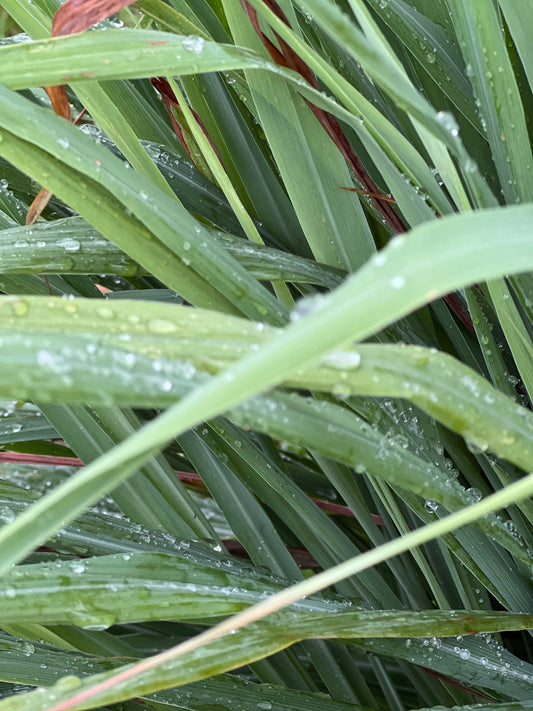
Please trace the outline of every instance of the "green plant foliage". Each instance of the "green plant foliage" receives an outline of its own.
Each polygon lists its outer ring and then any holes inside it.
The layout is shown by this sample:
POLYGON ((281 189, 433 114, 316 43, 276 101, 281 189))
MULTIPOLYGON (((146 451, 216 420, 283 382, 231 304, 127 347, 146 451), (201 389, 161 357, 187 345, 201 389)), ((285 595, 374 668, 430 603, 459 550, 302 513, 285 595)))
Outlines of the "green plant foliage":
POLYGON ((65 711, 69 709, 304 710, 529 709, 533 695, 533 505, 533 345, 532 49, 533 18, 527 0, 139 0, 85 32, 50 39, 57 0, 3 0, 0 20, 0 711, 65 711), (56 115, 44 87, 64 85, 75 123, 56 115), (42 186, 51 196, 33 224, 25 224, 28 211, 42 186))

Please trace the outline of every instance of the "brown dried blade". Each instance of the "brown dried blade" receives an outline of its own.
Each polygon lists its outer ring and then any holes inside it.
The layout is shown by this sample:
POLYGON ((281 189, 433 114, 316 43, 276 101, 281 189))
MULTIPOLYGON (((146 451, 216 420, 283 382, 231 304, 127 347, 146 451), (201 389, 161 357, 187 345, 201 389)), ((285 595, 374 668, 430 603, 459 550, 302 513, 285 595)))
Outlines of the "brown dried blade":
POLYGON ((53 37, 79 33, 87 30, 99 22, 109 17, 124 8, 132 4, 136 0, 67 0, 58 10, 54 17, 52 28, 52 35, 53 37))
MULTIPOLYGON (((46 188, 42 188, 30 206, 27 213, 25 223, 27 225, 33 225, 48 203, 53 194, 46 188)), ((41 275, 41 276, 45 283, 50 294, 53 295, 51 287, 46 275, 41 275)))
POLYGON ((26 216, 25 225, 33 225, 37 219, 41 214, 52 196, 52 193, 46 188, 42 188, 37 195, 30 206, 30 207, 26 216))
POLYGON ((55 113, 70 122, 72 119, 70 105, 66 91, 66 87, 63 85, 58 85, 54 86, 50 86, 44 87, 49 98, 55 113))

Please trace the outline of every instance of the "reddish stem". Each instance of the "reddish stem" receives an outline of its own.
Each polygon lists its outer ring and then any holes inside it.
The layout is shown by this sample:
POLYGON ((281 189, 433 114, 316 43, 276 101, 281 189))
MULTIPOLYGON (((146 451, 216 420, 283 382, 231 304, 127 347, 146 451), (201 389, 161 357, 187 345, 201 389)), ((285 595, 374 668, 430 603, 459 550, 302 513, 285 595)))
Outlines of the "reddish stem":
MULTIPOLYGON (((12 452, 0 452, 0 462, 6 462, 42 465, 62 466, 83 467, 84 463, 81 459, 73 457, 50 455, 42 455, 12 452)), ((312 499, 318 507, 335 515, 339 515, 354 518, 354 514, 347 506, 338 504, 315 498, 312 499)), ((182 482, 194 486, 203 487, 204 485, 200 476, 196 473, 175 470, 177 475, 182 482)), ((372 514, 373 521, 379 526, 384 526, 384 520, 378 515, 372 514)))

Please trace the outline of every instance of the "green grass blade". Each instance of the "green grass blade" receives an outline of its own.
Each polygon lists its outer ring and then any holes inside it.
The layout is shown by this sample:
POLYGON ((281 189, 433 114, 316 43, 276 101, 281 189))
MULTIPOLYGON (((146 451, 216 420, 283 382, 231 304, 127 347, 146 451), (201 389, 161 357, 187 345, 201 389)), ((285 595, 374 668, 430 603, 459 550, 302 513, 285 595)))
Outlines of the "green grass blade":
MULTIPOLYGON (((343 159, 307 106, 277 77, 255 72, 247 75, 261 123, 290 198, 315 258, 325 263, 352 271, 363 263, 374 250, 373 242, 360 204, 341 188, 351 185, 350 174, 343 159), (314 147, 320 145, 320 152, 314 147)), ((226 11, 236 41, 261 53, 263 48, 243 10, 224 3, 226 11)))
MULTIPOLYGON (((69 67, 80 67, 72 80, 87 81, 89 77, 100 78, 146 76, 167 72, 171 65, 179 73, 206 71, 211 69, 264 68, 291 81, 299 91, 315 103, 338 116, 340 107, 311 88, 296 75, 262 59, 259 54, 209 42, 204 44, 201 56, 190 57, 186 54, 177 61, 176 52, 183 45, 171 35, 153 32, 131 33, 131 38, 122 37, 120 43, 110 42, 109 31, 103 33, 92 33, 89 39, 82 35, 35 44, 47 53, 47 63, 27 62, 24 66, 24 59, 17 47, 2 48, 3 53, 10 52, 6 64, 16 63, 22 71, 15 79, 11 73, 2 76, 0 68, 0 79, 13 88, 44 83, 51 84, 63 81, 64 58, 68 55, 69 67), (168 42, 168 45, 150 46, 149 42, 168 42), (134 66, 129 60, 131 52, 135 53, 136 61, 134 66)), ((350 122, 358 132, 362 131, 366 142, 370 141, 373 153, 377 152, 374 142, 378 138, 384 150, 388 145, 393 145, 398 155, 398 163, 407 167, 409 174, 419 180, 443 213, 450 212, 449 204, 428 168, 406 140, 365 100, 349 89, 349 85, 343 81, 343 96, 347 88, 352 106, 356 106, 356 118, 346 111, 339 116, 350 122), (366 131, 362 129, 359 117, 361 113, 366 117, 366 131), (369 130, 375 140, 365 137, 369 130)), ((438 121, 433 114, 433 129, 441 139, 464 157, 464 153, 454 135, 443 128, 444 120, 438 121)), ((351 179, 345 174, 338 176, 332 197, 336 206, 340 200, 350 199, 346 205, 355 203, 348 195, 341 196, 337 186, 348 187, 351 179)), ((299 165, 303 149, 289 161, 293 148, 288 142, 282 155, 277 160, 299 165)), ((396 187, 400 197, 404 194, 406 186, 394 175, 391 187, 396 187)), ((378 154, 378 165, 388 166, 385 157, 378 154)), ((247 31, 246 36, 253 45, 256 37, 247 31)), ((282 82, 278 80, 278 91, 286 91, 282 82)), ((409 198, 416 204, 420 202, 420 197, 409 198)), ((429 219, 431 213, 426 207, 425 218, 429 219)), ((326 78, 328 74, 323 67, 322 73, 326 78)), ((317 255, 321 261, 327 261, 323 256, 317 255)), ((267 81, 275 81, 277 77, 270 77, 267 81)), ((323 141, 323 133, 316 133, 323 141)), ((309 126, 317 128, 312 121, 309 126)))
POLYGON ((76 207, 103 233, 119 245, 128 245, 128 254, 148 267, 147 258, 159 275, 167 266, 169 286, 176 285, 185 297, 184 289, 191 290, 189 298, 194 302, 208 302, 213 308, 217 304, 227 309, 227 296, 215 296, 217 280, 227 295, 229 285, 233 282, 235 302, 260 318, 277 312, 279 319, 285 311, 272 296, 211 241, 208 231, 186 212, 184 208, 149 183, 139 174, 127 169, 125 165, 61 119, 5 90, 1 125, 11 127, 19 136, 4 131, 0 152, 41 182, 76 207), (125 224, 137 232, 135 239, 125 234, 125 224), (203 270, 209 271, 202 276, 194 269, 203 270), (82 194, 79 190, 80 178, 84 187, 82 194))
POLYGON ((527 328, 513 299, 510 291, 504 280, 489 281, 487 287, 498 318, 519 372, 530 399, 533 395, 533 372, 531 366, 532 346, 527 328))
MULTIPOLYGON (((128 277, 150 273, 97 232, 94 228, 82 219, 74 217, 30 226, 13 227, 0 231, 0 271, 5 274, 51 273, 56 274, 86 274, 92 272, 99 274, 111 274, 128 277)), ((330 267, 275 249, 253 244, 226 233, 211 232, 211 237, 259 280, 281 279, 297 283, 309 283, 331 288, 340 285, 344 273, 330 267)))
MULTIPOLYGON (((436 112, 422 95, 416 89, 399 63, 397 58, 383 41, 382 35, 371 20, 367 8, 358 0, 354 0, 359 21, 364 22, 369 38, 332 2, 321 0, 300 0, 299 4, 337 41, 341 41, 369 76, 379 84, 393 100, 396 106, 407 112, 410 116, 423 129, 428 150, 434 153, 439 162, 438 169, 445 169, 453 181, 449 186, 454 194, 463 189, 455 173, 455 169, 443 148, 448 149, 458 158, 462 168, 463 176, 477 202, 482 206, 489 206, 494 203, 494 199, 472 161, 466 153, 459 136, 459 130, 454 118, 447 112, 436 112), (440 147, 435 139, 443 144, 440 147)), ((464 203, 462 196, 458 204, 464 203)))
POLYGON ((502 29, 495 5, 491 0, 481 0, 473 4, 466 4, 457 0, 452 0, 449 4, 457 33, 460 39, 463 53, 479 105, 503 194, 507 203, 528 202, 533 199, 533 188, 529 178, 533 159, 521 99, 513 69, 509 59, 502 29))
POLYGON ((17 0, 4 0, 3 7, 15 21, 16 23, 33 37, 41 39, 49 36, 52 24, 48 15, 46 14, 30 0, 24 0, 20 2, 17 0))
MULTIPOLYGON (((373 104, 358 92, 326 62, 260 2, 253 1, 254 6, 268 21, 276 31, 305 61, 321 80, 352 113, 357 118, 350 123, 385 179, 400 208, 412 226, 434 217, 431 210, 424 202, 421 195, 406 181, 406 175, 420 182, 425 193, 444 215, 451 210, 450 203, 438 187, 435 179, 425 162, 409 142, 382 114, 373 104), (394 169, 390 158, 391 152, 398 168, 394 169), (405 174, 398 174, 398 170, 405 174)), ((310 97, 313 102, 321 105, 319 101, 310 97)))
POLYGON ((524 2, 435 0, 249 0, 247 7, 224 0, 139 0, 85 33, 50 39, 50 23, 62 0, 4 0, 0 22, 0 291, 17 296, 0 297, 0 501, 0 709, 62 711, 122 704, 127 711, 212 705, 234 711, 268 704, 275 708, 381 709, 470 708, 478 700, 527 706, 533 689, 531 600, 533 456, 533 418, 529 409, 533 284, 531 159, 532 61, 524 2), (310 111, 310 103, 334 117, 377 190, 395 198, 393 207, 341 189, 359 181, 310 111), (190 160, 151 77, 168 77, 197 141, 187 132, 190 160), (54 114, 43 86, 65 83, 74 116, 88 108, 75 127, 54 114), (28 209, 42 184, 54 191, 37 224, 23 227, 28 209), (268 52, 254 23, 253 12, 271 45, 268 52), (305 64, 317 79, 319 90, 305 80, 305 64), (241 221, 212 177, 216 172, 241 221), (52 688, 28 694, 28 684, 52 688))
POLYGON ((515 0, 511 2, 508 0, 499 0, 499 4, 503 12, 513 39, 515 43, 526 74, 529 82, 529 86, 533 87, 533 53, 529 39, 532 29, 531 18, 528 12, 527 0, 515 0))
MULTIPOLYGON (((193 665, 192 653, 181 658, 178 664, 168 663, 157 671, 149 670, 114 687, 102 689, 97 698, 91 698, 72 708, 94 708, 97 704, 117 702, 123 699, 155 692, 162 688, 184 684, 198 677, 216 674, 228 668, 241 666, 244 659, 249 659, 253 650, 272 651, 293 641, 296 635, 289 630, 283 631, 283 626, 287 625, 287 620, 283 619, 281 625, 257 624, 246 630, 238 630, 232 638, 223 640, 224 648, 220 641, 212 643, 201 658, 196 654, 193 665)), ((513 698, 527 699, 530 692, 530 666, 523 663, 511 671, 504 672, 504 665, 495 654, 495 650, 485 645, 486 650, 470 653, 468 666, 453 649, 453 644, 441 643, 434 652, 426 651, 427 668, 443 667, 442 660, 454 667, 455 677, 467 684, 475 679, 477 684, 497 690, 509 688, 511 684, 505 680, 512 676, 513 698)), ((33 692, 14 699, 0 702, 0 710, 19 711, 44 711, 48 708, 75 695, 82 693, 93 685, 111 678, 114 672, 95 675, 83 680, 70 676, 61 686, 61 682, 47 690, 33 692)), ((416 645, 411 642, 412 651, 402 642, 396 646, 397 653, 405 658, 416 656, 416 645)), ((382 646, 379 640, 370 639, 366 644, 371 649, 379 653, 382 646)), ((408 620, 415 613, 407 614, 408 620)), ((126 673, 129 667, 121 667, 126 673)), ((468 651, 467 646, 458 648, 468 651)))
MULTIPOLYGON (((323 694, 318 695, 241 680, 233 676, 224 675, 216 678, 170 690, 161 690, 145 700, 157 709, 190 708, 192 698, 195 704, 217 705, 229 711, 246 711, 257 703, 270 704, 277 711, 364 711, 363 707, 327 699, 323 694)), ((70 653, 56 646, 1 635, 0 642, 4 651, 0 653, 4 679, 20 684, 48 686, 54 683, 59 675, 67 671, 71 675, 83 677, 91 673, 103 672, 117 664, 117 657, 135 656, 136 650, 125 644, 120 645, 116 637, 111 640, 114 657, 108 656, 70 653)))
MULTIPOLYGON (((94 484, 103 479, 111 467, 116 467, 116 484, 173 436, 230 407, 253 393, 279 382, 297 368, 354 338, 362 338, 432 298, 472 282, 527 268, 529 252, 533 264, 533 253, 529 239, 532 211, 530 205, 496 211, 486 211, 449 218, 424 225, 411 233, 409 241, 399 237, 381 254, 330 296, 326 303, 295 323, 265 346, 183 400, 131 438, 87 467, 81 479, 87 483, 87 500, 78 492, 76 509, 68 515, 74 516, 112 485, 108 478, 106 489, 94 484), (429 271, 423 259, 414 260, 411 253, 417 251, 419 242, 432 238, 439 247, 438 269, 434 265, 436 257, 427 255, 434 268, 429 271), (356 323, 353 318, 354 308, 360 316, 356 323)), ((20 558, 39 537, 46 538, 54 528, 54 522, 41 515, 41 532, 27 529, 35 524, 30 513, 28 522, 24 515, 0 534, 4 544, 16 533, 19 543, 11 547, 6 562, 20 558), (27 530, 28 539, 22 537, 22 530, 27 530)), ((62 510, 77 487, 71 481, 38 505, 44 509, 59 506, 62 510)), ((15 306, 23 319, 28 308, 15 306)), ((61 515, 52 517, 61 521, 66 514, 63 509, 61 515)))
POLYGON ((422 69, 430 75, 433 80, 473 125, 480 132, 479 121, 473 106, 472 90, 465 72, 465 68, 460 53, 450 37, 443 29, 415 7, 401 0, 391 0, 383 9, 379 4, 379 0, 371 0, 370 4, 381 20, 387 24, 410 53, 416 58, 422 69))
MULTIPOLYGON (((160 619, 163 606, 165 618, 179 620, 209 619, 232 614, 281 589, 280 583, 232 574, 231 568, 220 570, 202 567, 176 557, 150 553, 137 553, 19 566, 0 581, 3 624, 34 623, 46 625, 73 624, 86 629, 99 629, 121 622, 160 619), (36 603, 29 618, 26 601, 29 594, 36 603)), ((296 602, 285 612, 271 617, 268 624, 285 630, 281 636, 287 641, 309 638, 391 638, 418 637, 422 635, 451 637, 461 634, 527 629, 533 625, 532 615, 477 611, 412 611, 347 609, 353 604, 347 599, 314 600, 296 602)))
POLYGON ((267 62, 260 54, 237 47, 209 42, 188 49, 187 37, 149 30, 106 30, 35 41, 30 45, 33 58, 28 57, 28 51, 20 50, 21 44, 0 47, 1 67, 0 82, 15 90, 37 86, 91 81, 99 79, 132 79, 152 76, 171 71, 179 75, 195 74, 201 72, 224 71, 246 68, 264 68, 267 62), (36 62, 34 57, 39 55, 46 60, 36 62), (14 66, 19 68, 18 77, 13 74, 14 66), (71 58, 66 72, 65 57, 71 58), (137 61, 130 61, 134 55, 137 61))
POLYGON ((238 104, 220 77, 209 74, 182 80, 193 107, 201 117, 210 138, 216 146, 224 166, 236 188, 242 186, 240 194, 249 201, 260 221, 277 239, 294 253, 307 255, 309 251, 300 224, 285 192, 280 184, 278 176, 262 151, 252 127, 247 123, 244 111, 238 104))
MULTIPOLYGON (((199 508, 163 457, 156 457, 120 487, 113 492, 113 499, 124 515, 136 522, 156 530, 166 530, 169 534, 183 538, 197 537, 218 538, 199 508)), ((109 406, 96 408, 77 406, 59 406, 56 399, 52 405, 41 404, 42 412, 85 463, 91 462, 139 428, 140 424, 133 412, 109 406)))

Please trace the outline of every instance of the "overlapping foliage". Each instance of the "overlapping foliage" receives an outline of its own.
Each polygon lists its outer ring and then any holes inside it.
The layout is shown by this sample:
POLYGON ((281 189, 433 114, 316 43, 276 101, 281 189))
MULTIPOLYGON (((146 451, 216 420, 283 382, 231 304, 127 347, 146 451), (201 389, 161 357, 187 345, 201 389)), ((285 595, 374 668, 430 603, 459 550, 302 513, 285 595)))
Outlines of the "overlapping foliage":
POLYGON ((533 206, 532 153, 533 17, 527 0, 141 0, 135 3, 70 0, 61 9, 58 0, 2 0, 0 67, 0 447, 0 711, 108 708, 288 710, 413 709, 438 707, 528 709, 533 698, 532 593, 533 495, 533 368, 533 206))

